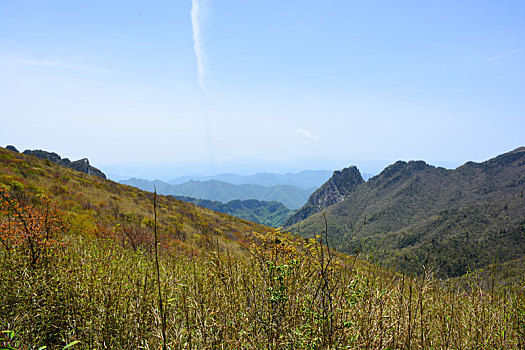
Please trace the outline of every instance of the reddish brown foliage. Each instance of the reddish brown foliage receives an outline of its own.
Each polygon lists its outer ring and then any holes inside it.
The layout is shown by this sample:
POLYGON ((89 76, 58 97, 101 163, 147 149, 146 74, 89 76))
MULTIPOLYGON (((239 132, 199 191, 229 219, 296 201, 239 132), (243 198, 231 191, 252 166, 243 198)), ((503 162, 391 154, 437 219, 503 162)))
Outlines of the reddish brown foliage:
POLYGON ((26 249, 29 253, 31 265, 37 264, 47 250, 57 244, 57 237, 64 229, 59 211, 50 201, 46 196, 40 196, 40 206, 23 205, 16 199, 10 195, 6 188, 0 187, 0 241, 6 250, 19 248, 26 249))

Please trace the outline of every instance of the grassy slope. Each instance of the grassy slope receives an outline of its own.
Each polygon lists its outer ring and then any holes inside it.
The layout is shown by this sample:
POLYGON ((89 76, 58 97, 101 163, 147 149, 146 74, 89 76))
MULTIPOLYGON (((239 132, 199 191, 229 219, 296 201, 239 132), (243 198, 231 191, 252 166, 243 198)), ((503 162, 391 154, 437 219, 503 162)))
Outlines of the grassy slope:
MULTIPOLYGON (((167 348, 296 349, 339 348, 363 349, 406 348, 485 348, 518 349, 525 345, 525 299, 522 286, 487 292, 477 288, 476 280, 469 280, 470 292, 464 292, 427 275, 420 279, 411 279, 344 256, 329 260, 331 252, 313 240, 306 241, 274 232, 246 237, 246 231, 265 232, 267 228, 165 197, 159 196, 159 215, 161 236, 160 265, 160 286, 165 313, 164 318, 159 312, 157 280, 151 245, 151 194, 0 149, 0 182, 9 187, 11 198, 47 213, 38 193, 49 193, 64 213, 66 229, 50 233, 57 243, 49 246, 35 264, 29 262, 27 244, 0 246, 0 344, 22 349, 45 347, 56 350, 75 340, 81 342, 73 348, 100 349, 161 348, 162 318, 166 323, 167 348), (121 231, 125 226, 138 247, 133 248, 121 231)), ((1 236, 9 235, 17 216, 0 207, 1 236)))
MULTIPOLYGON (((454 170, 433 167, 421 162, 398 162, 388 167, 380 174, 357 188, 355 192, 343 201, 328 208, 325 212, 329 222, 329 231, 335 242, 341 242, 352 233, 354 229, 366 220, 364 227, 354 238, 345 251, 350 253, 360 250, 374 254, 376 259, 391 266, 417 273, 425 263, 435 267, 441 277, 462 275, 471 269, 481 268, 494 262, 499 263, 520 258, 525 250, 525 149, 522 148, 480 164, 468 163, 454 170)), ((307 236, 324 228, 324 220, 321 214, 317 214, 291 227, 292 231, 307 236)))
MULTIPOLYGON (((0 148, 0 183, 14 188, 21 187, 20 195, 28 197, 40 193, 46 193, 57 203, 58 207, 66 212, 70 224, 80 230, 97 223, 109 229, 119 224, 138 235, 145 231, 153 218, 152 193, 58 166, 53 163, 29 156, 19 154, 0 148)), ((192 250, 195 242, 201 239, 203 235, 212 234, 226 242, 241 239, 248 233, 254 231, 265 232, 268 228, 257 224, 206 209, 166 196, 158 196, 158 216, 162 234, 166 235, 165 239, 174 238, 181 249, 192 250)))

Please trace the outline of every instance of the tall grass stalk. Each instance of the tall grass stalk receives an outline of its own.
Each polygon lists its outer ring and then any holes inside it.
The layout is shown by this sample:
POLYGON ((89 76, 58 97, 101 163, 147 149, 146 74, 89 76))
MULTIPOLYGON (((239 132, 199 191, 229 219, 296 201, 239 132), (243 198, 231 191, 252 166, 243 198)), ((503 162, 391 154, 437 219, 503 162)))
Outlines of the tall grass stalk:
POLYGON ((157 196, 156 189, 155 187, 153 197, 154 221, 154 247, 157 278, 158 296, 158 302, 160 313, 161 328, 162 338, 162 344, 163 350, 167 350, 166 333, 166 314, 163 307, 163 302, 161 290, 161 285, 160 270, 158 252, 158 246, 157 223, 157 196))

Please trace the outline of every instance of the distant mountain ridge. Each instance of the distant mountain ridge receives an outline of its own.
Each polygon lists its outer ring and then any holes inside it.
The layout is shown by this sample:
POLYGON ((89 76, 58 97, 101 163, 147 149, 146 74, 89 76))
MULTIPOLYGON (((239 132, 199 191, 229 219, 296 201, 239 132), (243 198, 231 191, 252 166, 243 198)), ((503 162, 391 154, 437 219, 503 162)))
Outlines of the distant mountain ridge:
POLYGON ((191 181, 178 185, 174 185, 158 180, 152 181, 132 178, 127 180, 120 181, 120 183, 132 186, 149 191, 153 191, 155 185, 158 194, 182 196, 219 201, 225 203, 237 199, 241 200, 256 199, 262 201, 277 201, 291 209, 296 209, 300 207, 307 201, 308 197, 315 189, 303 189, 298 187, 287 185, 279 185, 268 187, 257 185, 247 184, 237 185, 215 180, 201 181, 191 181))
MULTIPOLYGON (((71 161, 67 158, 63 158, 59 155, 57 153, 40 150, 26 150, 22 152, 25 155, 29 155, 34 156, 41 159, 45 159, 62 166, 70 168, 87 174, 97 176, 106 179, 106 177, 104 173, 98 169, 90 165, 89 161, 86 157, 76 161, 71 161)), ((13 145, 9 145, 5 148, 11 151, 19 153, 19 151, 13 145)))
MULTIPOLYGON (((462 275, 470 269, 481 268, 493 263, 502 263, 523 257, 525 253, 525 146, 481 163, 468 162, 452 171, 428 165, 424 161, 396 162, 368 181, 360 184, 341 201, 324 209, 329 223, 329 233, 335 244, 340 244, 353 235, 356 227, 364 223, 363 228, 350 241, 344 252, 349 253, 361 252, 373 254, 375 259, 390 266, 407 271, 420 272, 423 265, 434 267, 439 277, 450 277, 462 275)), ((320 212, 290 226, 291 231, 306 236, 310 236, 324 230, 324 221, 320 212)))
POLYGON ((202 175, 186 176, 175 178, 168 181, 171 184, 181 184, 192 180, 197 181, 202 181, 215 180, 238 185, 245 184, 251 184, 269 187, 279 185, 289 185, 299 187, 304 189, 308 189, 320 187, 331 175, 333 171, 325 170, 306 170, 298 173, 291 173, 281 174, 266 172, 258 173, 250 175, 242 175, 231 173, 226 173, 209 176, 202 175))
POLYGON ((230 215, 246 220, 273 227, 277 228, 283 226, 286 220, 293 212, 282 204, 276 201, 269 202, 252 199, 246 200, 233 200, 226 203, 221 202, 182 196, 172 196, 177 199, 194 204, 198 206, 230 215))
MULTIPOLYGON (((318 188, 328 180, 334 172, 330 170, 305 170, 297 173, 289 173, 283 174, 268 172, 264 172, 248 175, 242 175, 234 173, 225 173, 214 175, 204 175, 198 174, 178 177, 165 182, 176 185, 191 181, 203 181, 214 180, 236 184, 253 184, 268 187, 279 185, 289 185, 299 187, 305 189, 318 188)), ((361 173, 362 177, 366 181, 375 175, 368 173, 361 173)))

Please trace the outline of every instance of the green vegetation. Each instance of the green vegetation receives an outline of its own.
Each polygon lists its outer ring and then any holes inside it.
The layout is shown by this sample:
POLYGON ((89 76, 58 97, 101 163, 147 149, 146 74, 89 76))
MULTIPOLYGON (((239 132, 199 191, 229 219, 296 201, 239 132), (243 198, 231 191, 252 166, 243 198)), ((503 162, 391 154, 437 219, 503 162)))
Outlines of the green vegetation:
POLYGON ((194 255, 178 255, 161 244, 160 269, 161 289, 165 308, 161 314, 157 301, 155 262, 151 248, 129 249, 105 231, 92 236, 74 235, 65 232, 56 237, 61 243, 48 248, 46 258, 31 266, 23 246, 2 249, 1 300, 0 322, 5 332, 12 332, 10 338, 5 337, 3 343, 18 349, 44 345, 52 349, 76 341, 84 348, 130 349, 143 347, 158 348, 162 342, 162 318, 166 320, 167 348, 298 348, 305 349, 328 348, 485 348, 518 349, 524 345, 525 299, 523 295, 508 289, 485 292, 470 278, 470 290, 466 292, 435 280, 429 273, 418 280, 383 271, 372 265, 341 257, 330 259, 330 252, 314 240, 303 242, 276 232, 265 235, 254 235, 252 244, 246 252, 217 243, 216 237, 207 237, 194 255))
POLYGON ((340 171, 335 171, 330 179, 325 183, 310 196, 306 204, 302 207, 292 216, 287 219, 285 226, 290 226, 311 216, 316 213, 320 212, 330 206, 342 201, 345 197, 349 195, 360 185, 364 183, 364 180, 356 166, 351 166, 340 171))
POLYGON ((307 201, 308 197, 315 189, 303 189, 298 187, 287 185, 279 185, 267 187, 249 184, 244 184, 236 185, 220 181, 213 180, 203 181, 189 181, 185 183, 177 185, 172 185, 158 180, 152 181, 137 179, 124 180, 119 182, 148 191, 152 192, 155 185, 159 194, 169 195, 184 196, 223 202, 223 203, 237 199, 241 200, 256 199, 262 201, 276 201, 281 203, 291 209, 296 209, 302 206, 307 201))
POLYGON ((213 201, 181 196, 173 196, 176 198, 205 208, 224 213, 250 221, 273 227, 275 228, 282 227, 289 216, 294 212, 277 201, 269 202, 254 200, 235 200, 225 203, 217 201, 213 201))
POLYGON ((383 269, 372 263, 338 253, 329 247, 327 235, 305 239, 162 196, 157 196, 155 217, 153 194, 0 149, 1 176, 0 217, 1 228, 0 261, 0 346, 22 349, 33 348, 131 349, 144 348, 192 349, 215 348, 238 349, 314 349, 475 348, 522 349, 525 344, 525 305, 524 284, 487 287, 481 275, 467 275, 460 283, 436 280, 431 270, 413 278, 383 269), (154 232, 158 233, 158 244, 154 243, 154 232))
MULTIPOLYGON (((142 241, 148 239, 154 218, 151 208, 153 193, 143 191, 57 165, 49 161, 11 152, 0 147, 0 186, 5 186, 12 192, 14 197, 24 204, 30 203, 44 194, 51 198, 58 209, 63 211, 70 230, 76 232, 96 232, 99 227, 111 231, 115 230, 128 245, 139 246, 142 241)), ((176 246, 180 252, 191 252, 205 233, 217 234, 226 242, 234 242, 245 237, 246 233, 254 231, 266 232, 267 227, 195 206, 168 196, 158 196, 158 207, 161 241, 169 238, 171 245, 176 246)))
MULTIPOLYGON (((443 278, 461 276, 469 271, 522 258, 525 250, 525 148, 521 148, 480 164, 470 162, 454 170, 432 167, 421 161, 413 162, 398 162, 386 168, 383 172, 357 187, 342 201, 329 207, 325 210, 330 226, 331 239, 338 244, 351 234, 356 223, 366 223, 344 251, 350 254, 360 252, 373 255, 374 259, 386 266, 410 273, 422 273, 423 266, 431 266, 436 270, 437 276, 443 278)), ((324 220, 322 214, 318 213, 291 227, 292 232, 310 237, 324 228, 324 220)), ((516 269, 514 274, 519 276, 521 269, 516 269)), ((509 278, 513 271, 506 271, 509 278)))

